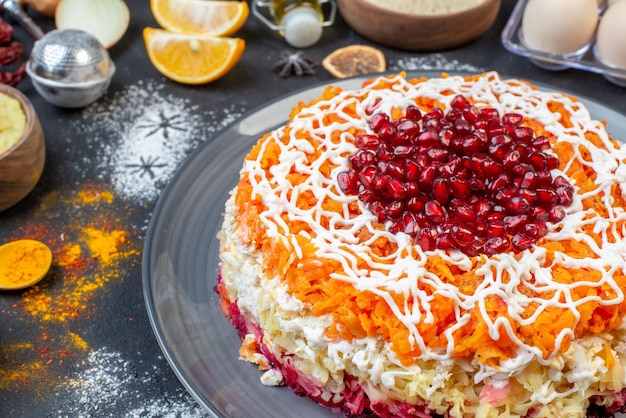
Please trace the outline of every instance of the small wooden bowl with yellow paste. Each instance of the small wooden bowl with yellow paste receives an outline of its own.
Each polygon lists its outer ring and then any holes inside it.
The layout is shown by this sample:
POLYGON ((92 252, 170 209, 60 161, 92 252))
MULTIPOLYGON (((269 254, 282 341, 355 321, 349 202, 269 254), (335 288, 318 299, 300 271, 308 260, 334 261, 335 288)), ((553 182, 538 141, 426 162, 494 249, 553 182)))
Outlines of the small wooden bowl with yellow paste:
POLYGON ((0 84, 0 212, 12 207, 24 198, 35 187, 42 173, 45 161, 45 144, 43 132, 37 115, 30 100, 18 90, 5 84, 0 84))

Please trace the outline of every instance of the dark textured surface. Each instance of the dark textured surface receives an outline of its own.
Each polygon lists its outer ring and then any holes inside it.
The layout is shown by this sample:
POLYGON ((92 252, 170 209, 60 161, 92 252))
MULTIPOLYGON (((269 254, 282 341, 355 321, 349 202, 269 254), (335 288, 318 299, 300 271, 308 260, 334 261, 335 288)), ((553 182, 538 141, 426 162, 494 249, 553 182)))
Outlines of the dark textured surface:
MULTIPOLYGON (((280 78, 271 68, 283 49, 289 49, 282 39, 252 16, 237 35, 246 40, 246 50, 239 64, 222 79, 204 86, 183 86, 163 78, 149 63, 142 38, 143 27, 156 26, 147 1, 128 1, 132 21, 123 39, 109 51, 118 69, 106 98, 83 110, 58 109, 40 99, 27 79, 17 87, 33 101, 46 136, 47 156, 43 177, 32 194, 15 207, 0 214, 0 242, 25 237, 46 238, 57 255, 66 243, 77 242, 87 252, 83 234, 86 229, 124 230, 129 241, 119 248, 124 254, 107 263, 91 260, 79 273, 57 263, 41 285, 28 291, 0 294, 0 416, 30 417, 83 416, 203 416, 202 410, 187 393, 165 360, 150 326, 142 291, 141 256, 148 225, 159 195, 175 172, 164 172, 165 164, 155 166, 154 173, 137 166, 153 157, 136 160, 154 144, 137 142, 139 127, 147 139, 156 137, 152 129, 137 122, 168 107, 178 110, 187 136, 175 129, 160 128, 159 160, 174 166, 236 118, 282 96, 333 79, 319 66, 314 76, 280 78), (60 302, 50 316, 37 312, 31 300, 45 296, 59 300, 81 290, 84 297, 71 315, 63 315, 70 304, 60 302), (103 197, 94 202, 81 196, 81 192, 90 192, 103 197), (131 144, 142 145, 137 149, 115 154, 131 144), (86 282, 98 283, 98 289, 87 292, 86 282), (133 173, 138 182, 123 183, 133 173), (120 167, 126 167, 125 175, 119 175, 120 167)), ((484 36, 467 45, 447 51, 424 54, 380 48, 385 52, 389 70, 440 71, 468 71, 495 70, 510 76, 530 79, 598 101, 622 114, 626 113, 625 90, 610 83, 601 76, 576 70, 549 72, 536 67, 525 59, 508 53, 500 44, 500 35, 515 1, 505 0, 496 23, 484 36)), ((339 17, 334 25, 326 29, 320 42, 304 52, 318 63, 332 50, 352 43, 372 43, 355 34, 339 17)), ((29 51, 33 44, 18 27, 15 34, 29 51)), ((51 30, 53 21, 33 15, 44 30, 51 30)), ((216 182, 222 177, 215 172, 216 182)))

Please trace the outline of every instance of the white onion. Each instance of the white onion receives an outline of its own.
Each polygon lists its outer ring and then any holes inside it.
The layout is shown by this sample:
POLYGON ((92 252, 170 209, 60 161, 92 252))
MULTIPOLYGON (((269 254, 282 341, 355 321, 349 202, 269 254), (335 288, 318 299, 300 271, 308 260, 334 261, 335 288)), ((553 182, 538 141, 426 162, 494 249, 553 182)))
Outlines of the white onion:
POLYGON ((58 29, 79 29, 89 33, 96 37, 105 48, 109 48, 119 41, 128 28, 130 17, 129 9, 123 0, 61 0, 56 8, 55 19, 55 24, 58 29))

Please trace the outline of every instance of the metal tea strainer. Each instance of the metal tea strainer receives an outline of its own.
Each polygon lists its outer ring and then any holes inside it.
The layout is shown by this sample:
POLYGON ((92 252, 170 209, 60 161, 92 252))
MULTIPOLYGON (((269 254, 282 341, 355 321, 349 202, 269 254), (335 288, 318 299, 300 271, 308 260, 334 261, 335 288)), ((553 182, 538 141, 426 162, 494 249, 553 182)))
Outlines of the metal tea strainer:
POLYGON ((107 51, 94 36, 81 30, 73 29, 60 29, 51 31, 35 42, 26 69, 36 89, 43 98, 57 106, 74 108, 86 106, 99 98, 106 92, 115 71, 115 67, 107 51))
POLYGON ((110 76, 112 68, 112 63, 107 52, 96 38, 80 30, 74 29, 62 29, 51 31, 34 44, 29 61, 30 72, 41 78, 71 84, 98 81, 110 76))
POLYGON ((89 33, 76 29, 57 29, 44 34, 36 25, 23 11, 19 3, 14 0, 3 0, 0 4, 0 9, 8 12, 36 39, 27 64, 26 70, 35 88, 42 97, 53 104, 62 107, 74 108, 83 107, 95 101, 105 93, 115 72, 115 66, 107 51, 97 39, 89 33))

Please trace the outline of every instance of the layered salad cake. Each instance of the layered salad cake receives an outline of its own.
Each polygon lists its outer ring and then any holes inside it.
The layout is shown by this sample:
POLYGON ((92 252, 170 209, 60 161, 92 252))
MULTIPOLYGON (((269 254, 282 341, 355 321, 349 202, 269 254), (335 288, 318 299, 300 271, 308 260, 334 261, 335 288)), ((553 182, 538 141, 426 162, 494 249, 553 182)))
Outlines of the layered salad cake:
POLYGON ((245 158, 238 183, 227 201, 220 238, 220 278, 216 287, 225 314, 237 329, 243 342, 238 355, 262 368, 261 385, 287 385, 295 392, 349 417, 562 417, 613 416, 626 405, 626 301, 623 294, 626 287, 626 147, 609 135, 603 121, 594 120, 582 102, 566 94, 542 91, 526 81, 507 79, 491 71, 480 75, 409 79, 403 74, 375 77, 352 92, 329 86, 317 100, 295 106, 285 125, 261 137, 245 158))

